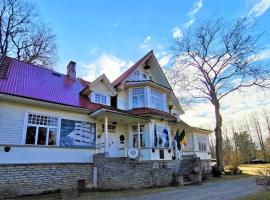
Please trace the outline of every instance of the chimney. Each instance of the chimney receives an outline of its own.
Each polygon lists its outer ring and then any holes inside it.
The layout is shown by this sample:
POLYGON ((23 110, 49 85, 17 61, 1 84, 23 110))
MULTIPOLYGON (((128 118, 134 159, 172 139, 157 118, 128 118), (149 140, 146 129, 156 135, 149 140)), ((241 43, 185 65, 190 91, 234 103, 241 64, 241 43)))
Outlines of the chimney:
POLYGON ((76 78, 76 62, 72 61, 70 61, 67 67, 67 75, 72 78, 76 78))

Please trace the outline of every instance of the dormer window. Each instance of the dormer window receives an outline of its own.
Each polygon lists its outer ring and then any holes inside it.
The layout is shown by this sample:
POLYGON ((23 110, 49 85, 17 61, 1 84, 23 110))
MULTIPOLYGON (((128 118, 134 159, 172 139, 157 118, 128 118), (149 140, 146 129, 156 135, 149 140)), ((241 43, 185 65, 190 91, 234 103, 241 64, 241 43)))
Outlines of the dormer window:
POLYGON ((102 93, 93 92, 92 97, 92 102, 100 104, 107 105, 109 104, 109 100, 108 95, 100 94, 102 93))

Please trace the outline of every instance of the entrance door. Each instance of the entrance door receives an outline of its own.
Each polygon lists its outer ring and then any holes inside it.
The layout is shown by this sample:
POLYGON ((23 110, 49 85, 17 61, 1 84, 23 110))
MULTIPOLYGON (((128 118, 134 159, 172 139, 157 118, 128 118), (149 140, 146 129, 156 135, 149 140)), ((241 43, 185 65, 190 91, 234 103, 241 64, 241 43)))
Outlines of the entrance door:
POLYGON ((108 133, 108 146, 109 156, 112 157, 117 157, 119 156, 118 145, 117 134, 115 133, 108 133))

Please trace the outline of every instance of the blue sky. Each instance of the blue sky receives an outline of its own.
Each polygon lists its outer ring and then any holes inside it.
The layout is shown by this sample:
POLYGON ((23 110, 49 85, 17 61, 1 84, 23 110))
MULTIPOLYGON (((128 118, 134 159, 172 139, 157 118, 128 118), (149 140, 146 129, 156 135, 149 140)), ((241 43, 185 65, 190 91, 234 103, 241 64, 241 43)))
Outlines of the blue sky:
MULTIPOLYGON (((105 72, 109 79, 113 80, 122 72, 151 49, 153 49, 161 65, 168 64, 172 55, 171 48, 174 43, 173 37, 179 37, 186 32, 186 29, 195 27, 198 21, 217 16, 224 17, 229 20, 238 17, 247 16, 256 22, 258 31, 265 31, 264 37, 262 38, 261 43, 266 49, 262 52, 258 52, 262 59, 266 60, 270 58, 270 0, 175 0, 113 0, 115 1, 103 0, 33 0, 36 4, 44 21, 49 24, 57 36, 58 52, 58 60, 55 70, 65 73, 67 63, 71 60, 77 61, 77 75, 90 81, 101 74, 105 72)), ((242 116, 244 114, 239 109, 239 105, 246 105, 240 109, 249 112, 257 111, 270 104, 270 94, 252 90, 247 92, 245 97, 236 94, 232 95, 229 99, 225 99, 223 111, 225 118, 229 119, 242 116)), ((203 125, 213 118, 212 108, 208 105, 200 104, 192 110, 186 111, 185 118, 192 124, 199 125, 203 125), (204 113, 204 118, 202 119, 201 113, 204 113)))
MULTIPOLYGON (((85 77, 85 70, 79 67, 93 62, 103 55, 110 55, 126 62, 125 64, 132 63, 144 55, 149 49, 153 49, 156 54, 161 57, 170 52, 170 49, 173 45, 173 31, 180 30, 184 34, 189 22, 195 21, 190 27, 195 26, 199 19, 206 19, 216 15, 223 16, 230 19, 248 14, 257 5, 261 2, 265 1, 266 7, 270 4, 268 0, 220 0, 216 1, 212 0, 170 0, 166 1, 162 0, 116 0, 112 1, 102 0, 34 0, 40 12, 43 19, 50 25, 57 36, 58 54, 59 58, 56 69, 64 72, 64 67, 69 60, 75 60, 78 64, 78 72, 80 76, 85 77), (144 40, 147 44, 144 45, 144 40)), ((265 10, 261 15, 255 18, 259 29, 265 30, 268 38, 264 36, 263 43, 270 46, 270 14, 269 10, 265 10)))

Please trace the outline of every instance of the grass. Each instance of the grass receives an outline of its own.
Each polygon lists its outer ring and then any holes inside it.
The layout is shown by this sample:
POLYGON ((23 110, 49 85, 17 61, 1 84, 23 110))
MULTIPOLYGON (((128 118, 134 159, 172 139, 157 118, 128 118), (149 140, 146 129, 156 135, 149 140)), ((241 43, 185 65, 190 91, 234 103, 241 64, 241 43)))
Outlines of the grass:
POLYGON ((242 197, 239 199, 237 200, 270 200, 270 190, 264 190, 266 191, 261 191, 257 193, 250 195, 249 195, 242 197))
MULTIPOLYGON (((138 196, 156 193, 154 194, 175 190, 180 188, 178 187, 174 187, 170 186, 172 187, 151 188, 146 189, 130 190, 115 191, 97 192, 85 192, 79 193, 79 195, 78 200, 97 200, 111 198, 118 198, 125 197, 138 196)), ((16 199, 17 200, 37 200, 35 199, 42 200, 50 200, 61 199, 61 194, 59 193, 55 193, 57 194, 51 194, 36 196, 28 197, 24 197, 16 199)))
POLYGON ((260 171, 263 172, 268 168, 270 168, 270 164, 244 164, 246 165, 241 165, 240 168, 241 169, 243 173, 251 175, 260 175, 259 171, 260 173, 260 171))
POLYGON ((240 179, 245 178, 247 178, 251 176, 248 174, 242 173, 244 174, 232 175, 223 175, 220 177, 216 177, 210 176, 203 182, 205 183, 218 182, 227 181, 240 179))

